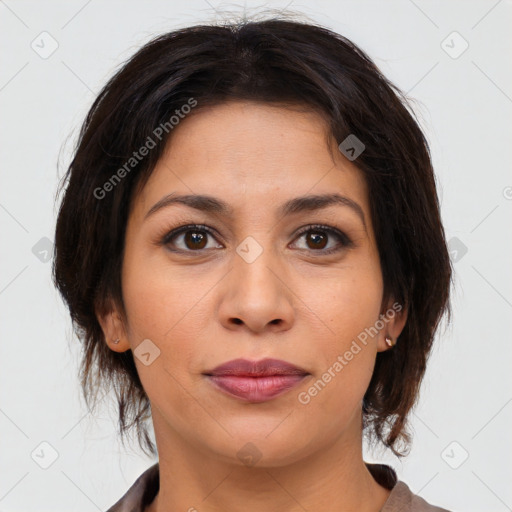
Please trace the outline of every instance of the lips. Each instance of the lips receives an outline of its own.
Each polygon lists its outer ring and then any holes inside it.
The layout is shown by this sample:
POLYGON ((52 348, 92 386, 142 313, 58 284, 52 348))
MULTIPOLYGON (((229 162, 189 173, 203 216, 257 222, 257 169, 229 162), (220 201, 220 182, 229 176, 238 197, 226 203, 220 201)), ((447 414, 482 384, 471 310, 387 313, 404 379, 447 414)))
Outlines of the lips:
POLYGON ((235 359, 206 372, 204 374, 219 390, 244 401, 253 402, 262 402, 267 401, 290 390, 310 374, 304 369, 282 360, 272 359, 265 359, 258 361, 251 361, 244 359, 235 359))

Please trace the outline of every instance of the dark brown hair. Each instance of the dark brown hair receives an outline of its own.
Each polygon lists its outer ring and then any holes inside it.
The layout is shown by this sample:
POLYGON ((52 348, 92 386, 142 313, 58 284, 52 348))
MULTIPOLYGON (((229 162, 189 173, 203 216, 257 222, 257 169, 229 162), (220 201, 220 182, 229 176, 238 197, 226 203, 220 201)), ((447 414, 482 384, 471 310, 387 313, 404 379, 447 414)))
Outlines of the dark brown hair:
POLYGON ((53 270, 54 281, 68 306, 75 330, 84 345, 80 372, 82 389, 88 404, 106 384, 113 385, 118 401, 121 438, 134 425, 142 448, 156 455, 145 420, 150 417, 150 404, 137 373, 131 349, 120 354, 108 348, 96 314, 110 312, 114 302, 125 317, 121 285, 121 272, 126 224, 133 199, 147 181, 170 135, 169 118, 192 98, 197 102, 193 115, 203 107, 238 99, 285 105, 301 105, 321 114, 338 144, 353 134, 366 146, 363 152, 354 162, 366 178, 384 285, 383 304, 391 297, 407 308, 408 319, 394 349, 378 353, 374 372, 363 401, 363 428, 369 439, 382 442, 400 456, 397 446, 401 440, 408 448, 407 417, 416 400, 436 330, 445 312, 450 316, 449 293, 452 271, 441 219, 429 147, 405 95, 383 75, 368 56, 350 40, 317 24, 274 18, 264 20, 188 27, 164 34, 147 43, 115 73, 96 98, 82 126, 73 158, 60 187, 67 185, 57 218, 53 270), (126 164, 136 150, 146 144, 150 136, 156 145, 127 171, 126 164), (160 141, 155 138, 155 127, 168 126, 160 141), (112 177, 124 166, 123 178, 113 182, 112 177), (108 182, 113 183, 105 194, 97 192, 108 182))

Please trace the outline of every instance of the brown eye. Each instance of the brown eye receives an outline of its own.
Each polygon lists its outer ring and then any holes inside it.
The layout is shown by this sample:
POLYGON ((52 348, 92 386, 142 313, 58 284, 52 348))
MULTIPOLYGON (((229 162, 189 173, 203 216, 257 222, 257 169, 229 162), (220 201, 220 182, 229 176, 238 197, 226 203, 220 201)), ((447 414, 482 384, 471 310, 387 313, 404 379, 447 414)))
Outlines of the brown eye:
POLYGON ((321 225, 312 225, 302 230, 296 240, 304 239, 304 244, 299 245, 299 249, 309 251, 321 255, 325 255, 341 251, 348 248, 353 247, 353 243, 349 237, 344 233, 335 228, 321 225))
POLYGON ((161 243, 169 248, 169 250, 177 252, 197 252, 212 248, 222 248, 222 245, 210 243, 210 247, 208 247, 209 239, 214 240, 213 232, 205 226, 199 225, 187 225, 174 230, 165 235, 161 242, 161 243))
POLYGON ((185 245, 190 249, 202 249, 205 247, 207 239, 207 234, 205 237, 205 234, 197 231, 187 231, 184 238, 185 245))
POLYGON ((307 245, 308 244, 310 248, 315 249, 323 249, 327 245, 328 237, 324 233, 318 232, 310 232, 306 234, 307 245))

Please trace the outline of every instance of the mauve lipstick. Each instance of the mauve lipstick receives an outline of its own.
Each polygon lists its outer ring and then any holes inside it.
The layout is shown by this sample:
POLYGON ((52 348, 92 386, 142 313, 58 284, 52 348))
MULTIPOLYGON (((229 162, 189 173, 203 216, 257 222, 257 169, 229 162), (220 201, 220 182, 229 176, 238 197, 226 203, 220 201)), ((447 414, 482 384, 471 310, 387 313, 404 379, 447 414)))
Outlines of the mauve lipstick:
POLYGON ((249 402, 265 402, 289 390, 310 374, 305 370, 285 361, 269 358, 258 361, 251 361, 244 359, 237 359, 230 361, 204 373, 213 384, 221 390, 230 395, 249 402))

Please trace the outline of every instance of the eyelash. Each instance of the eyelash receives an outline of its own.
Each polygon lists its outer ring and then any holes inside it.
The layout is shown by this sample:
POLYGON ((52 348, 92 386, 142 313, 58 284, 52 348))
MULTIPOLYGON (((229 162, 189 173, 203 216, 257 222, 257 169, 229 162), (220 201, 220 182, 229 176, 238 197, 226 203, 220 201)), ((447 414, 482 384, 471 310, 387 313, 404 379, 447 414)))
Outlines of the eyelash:
MULTIPOLYGON (((295 239, 299 238, 303 235, 310 232, 321 232, 329 236, 333 236, 338 239, 339 243, 336 247, 326 250, 318 249, 320 250, 308 249, 312 252, 317 252, 323 255, 328 255, 351 247, 354 245, 351 239, 346 234, 339 230, 329 226, 318 224, 313 224, 300 229, 295 239)), ((215 232, 207 226, 200 224, 190 224, 174 229, 164 235, 159 242, 160 245, 168 246, 172 240, 179 235, 188 231, 203 231, 215 238, 215 232)), ((206 249, 191 250, 174 249, 170 249, 172 252, 199 253, 206 249)))

